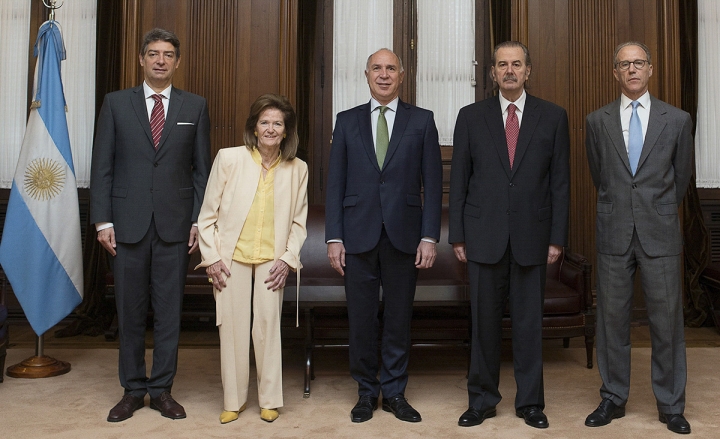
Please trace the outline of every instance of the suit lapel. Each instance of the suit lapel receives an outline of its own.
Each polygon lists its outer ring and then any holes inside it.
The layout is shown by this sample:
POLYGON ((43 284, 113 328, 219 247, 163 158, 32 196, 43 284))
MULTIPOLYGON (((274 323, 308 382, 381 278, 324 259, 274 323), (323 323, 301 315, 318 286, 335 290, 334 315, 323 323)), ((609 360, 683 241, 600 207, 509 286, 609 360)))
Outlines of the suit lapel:
POLYGON ((523 157, 528 148, 531 139, 541 117, 540 113, 537 109, 538 101, 532 96, 527 94, 522 116, 522 120, 519 133, 513 165, 511 172, 513 175, 520 165, 523 157))
POLYGON ((362 144, 371 162, 379 173, 380 171, 379 165, 377 163, 377 156, 375 151, 374 142, 372 138, 372 129, 370 111, 371 113, 370 102, 360 107, 358 113, 358 123, 362 144))
POLYGON ((602 118, 605 127, 618 155, 628 171, 631 172, 627 150, 622 131, 622 127, 620 117, 620 98, 608 106, 602 118))
POLYGON ((409 105, 406 104, 400 100, 398 100, 397 112, 395 116, 394 124, 387 153, 383 165, 383 169, 397 150, 404 133, 410 117, 409 105))
POLYGON ((150 147, 154 149, 153 146, 152 136, 149 118, 142 85, 135 88, 131 97, 132 106, 141 125, 146 134, 150 147))
POLYGON ((169 136, 172 130, 177 125, 177 120, 183 101, 182 91, 174 87, 173 87, 170 95, 168 111, 158 148, 158 151, 161 151, 165 142, 169 136))
POLYGON ((667 124, 664 118, 666 111, 662 102, 651 96, 651 104, 647 130, 643 144, 643 148, 638 163, 638 169, 639 169, 654 147, 667 124))
POLYGON ((495 98, 486 100, 487 104, 485 111, 485 121, 489 131, 493 139, 493 143, 504 170, 509 178, 511 174, 506 137, 499 97, 495 95, 495 98))

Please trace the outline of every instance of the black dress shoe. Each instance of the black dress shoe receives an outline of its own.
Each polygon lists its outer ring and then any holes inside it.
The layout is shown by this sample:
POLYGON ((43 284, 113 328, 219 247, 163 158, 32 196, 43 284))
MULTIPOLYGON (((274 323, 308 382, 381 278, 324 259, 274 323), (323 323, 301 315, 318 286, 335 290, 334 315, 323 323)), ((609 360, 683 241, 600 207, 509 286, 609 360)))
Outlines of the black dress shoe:
POLYGON ((359 400, 351 411, 351 418, 352 422, 358 423, 367 421, 371 419, 373 415, 373 412, 377 407, 378 398, 368 395, 359 396, 359 400))
POLYGON ((516 416, 524 418, 526 424, 532 427, 537 428, 548 428, 549 424, 546 416, 543 412, 541 408, 537 406, 526 406, 516 410, 516 416))
POLYGON ((659 413, 659 420, 667 425, 668 430, 680 434, 688 434, 692 431, 689 424, 682 414, 669 414, 659 413))
POLYGON ((186 414, 184 409, 180 404, 175 401, 169 392, 165 391, 159 396, 151 399, 150 408, 160 411, 162 416, 173 420, 186 418, 186 414))
POLYGON ((625 417, 625 407, 618 406, 609 399, 605 398, 601 402, 597 409, 589 415, 587 417, 585 421, 585 425, 591 427, 597 427, 607 425, 614 419, 625 417))
POLYGON ((388 399, 382 398, 382 407, 384 411, 394 413, 395 417, 403 421, 410 422, 420 422, 422 419, 420 414, 410 405, 402 394, 398 394, 388 399))
POLYGON ((132 417, 134 412, 144 406, 144 398, 136 397, 130 394, 126 394, 110 411, 106 421, 111 422, 120 422, 132 417))
POLYGON ((466 427, 475 426, 481 424, 485 419, 497 416, 496 415, 496 408, 490 408, 484 411, 481 411, 470 406, 461 416, 458 421, 458 425, 462 427, 466 427))

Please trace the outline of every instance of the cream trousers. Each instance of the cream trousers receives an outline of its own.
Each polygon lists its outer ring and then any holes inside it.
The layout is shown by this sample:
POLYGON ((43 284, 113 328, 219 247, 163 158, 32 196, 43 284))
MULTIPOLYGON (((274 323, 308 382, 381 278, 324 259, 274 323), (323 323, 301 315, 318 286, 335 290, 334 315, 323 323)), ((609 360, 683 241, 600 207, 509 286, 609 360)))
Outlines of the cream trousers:
POLYGON ((275 261, 253 265, 232 261, 230 269, 231 275, 226 281, 227 285, 219 295, 216 290, 217 312, 222 314, 218 320, 221 352, 221 374, 224 393, 224 410, 237 411, 247 401, 250 361, 249 362, 250 336, 252 336, 257 374, 258 400, 261 408, 277 408, 283 406, 282 381, 282 360, 280 322, 284 290, 268 291, 264 284, 275 261), (252 333, 251 330, 251 308, 252 312, 252 333))

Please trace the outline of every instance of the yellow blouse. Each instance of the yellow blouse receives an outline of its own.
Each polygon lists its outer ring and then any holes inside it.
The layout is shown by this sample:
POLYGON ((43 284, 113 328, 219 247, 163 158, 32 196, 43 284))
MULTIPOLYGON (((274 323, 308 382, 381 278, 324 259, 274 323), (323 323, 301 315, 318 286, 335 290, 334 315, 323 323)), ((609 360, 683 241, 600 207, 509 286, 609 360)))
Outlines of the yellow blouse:
MULTIPOLYGON (((274 181, 275 171, 281 159, 280 154, 268 169, 264 179, 261 171, 256 192, 251 207, 240 234, 233 256, 233 260, 249 264, 257 264, 273 260, 274 256, 275 241, 274 224, 274 181)), ((252 158, 258 165, 262 166, 262 157, 256 147, 252 151, 252 158)))

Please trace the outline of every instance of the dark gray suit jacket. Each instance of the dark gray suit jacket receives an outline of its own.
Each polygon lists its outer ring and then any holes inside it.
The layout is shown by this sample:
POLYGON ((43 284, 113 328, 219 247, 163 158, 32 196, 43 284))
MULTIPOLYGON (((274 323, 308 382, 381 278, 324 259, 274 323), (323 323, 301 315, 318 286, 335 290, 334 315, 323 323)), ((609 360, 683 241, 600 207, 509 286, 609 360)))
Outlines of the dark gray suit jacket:
POLYGON ((462 108, 458 115, 454 133, 454 146, 451 171, 449 243, 465 242, 467 259, 480 263, 495 264, 503 257, 510 242, 514 259, 522 266, 546 264, 549 244, 563 246, 567 244, 569 190, 569 141, 567 113, 562 107, 527 94, 513 166, 510 168, 506 138, 499 98, 495 96, 462 108))
POLYGON ((620 117, 620 99, 613 102, 588 115, 586 126, 586 147, 591 174, 598 193, 597 205, 596 242, 597 251, 602 254, 621 255, 628 250, 635 229, 644 251, 651 257, 678 255, 682 248, 682 238, 678 214, 678 207, 686 192, 693 170, 693 157, 692 120, 688 113, 651 96, 649 120, 643 147, 635 176, 631 172, 620 117))
POLYGON ((145 236, 153 216, 158 234, 166 242, 187 241, 192 224, 197 218, 203 199, 210 167, 210 126, 206 100, 199 96, 173 87, 170 97, 165 125, 158 150, 154 149, 147 109, 142 86, 106 94, 99 116, 93 150, 91 180, 91 223, 110 222, 114 224, 116 241, 126 243, 136 243, 145 236))

